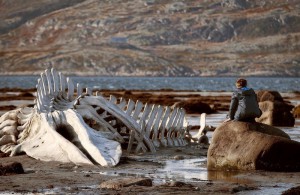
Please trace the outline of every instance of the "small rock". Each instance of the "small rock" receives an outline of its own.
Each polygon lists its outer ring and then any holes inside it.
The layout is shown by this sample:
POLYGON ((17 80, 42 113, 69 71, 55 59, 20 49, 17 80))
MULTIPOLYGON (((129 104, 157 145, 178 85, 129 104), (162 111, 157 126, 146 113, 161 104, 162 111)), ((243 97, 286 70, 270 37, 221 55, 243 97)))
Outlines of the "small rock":
POLYGON ((0 153, 0 158, 8 157, 9 155, 10 154, 4 153, 0 153))
POLYGON ((183 160, 184 158, 184 157, 180 155, 178 155, 174 156, 174 159, 177 160, 183 160))
POLYGON ((241 191, 245 191, 246 188, 243 186, 236 186, 238 187, 234 187, 232 190, 232 193, 236 193, 241 191))
POLYGON ((184 182, 176 181, 172 181, 169 185, 169 186, 174 187, 180 187, 186 185, 184 182))
POLYGON ((78 193, 79 188, 77 187, 70 187, 70 188, 69 192, 72 193, 76 193, 74 194, 78 193))
POLYGON ((21 163, 17 162, 13 162, 13 163, 8 164, 4 166, 0 165, 0 175, 16 174, 23 174, 24 172, 24 170, 21 163))
POLYGON ((255 190, 255 188, 253 187, 243 186, 239 185, 241 186, 234 187, 232 190, 232 193, 237 193, 242 191, 255 190))
POLYGON ((115 179, 109 180, 102 183, 101 183, 99 187, 101 188, 114 189, 120 189, 124 187, 127 187, 135 185, 140 186, 152 186, 152 180, 148 178, 117 178, 115 179))
POLYGON ((213 185, 213 182, 209 182, 205 184, 208 186, 213 185))
POLYGON ((51 184, 46 187, 50 189, 54 188, 55 187, 51 184))

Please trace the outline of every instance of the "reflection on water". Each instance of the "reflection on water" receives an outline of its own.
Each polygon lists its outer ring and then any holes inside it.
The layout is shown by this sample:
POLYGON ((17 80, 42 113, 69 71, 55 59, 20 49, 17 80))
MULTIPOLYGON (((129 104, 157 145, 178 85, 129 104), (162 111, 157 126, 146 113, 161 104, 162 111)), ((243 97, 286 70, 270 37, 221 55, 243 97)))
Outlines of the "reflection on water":
POLYGON ((145 177, 153 179, 153 183, 160 184, 171 181, 197 182, 203 182, 216 180, 220 180, 233 183, 248 184, 252 182, 250 179, 247 179, 236 177, 241 172, 233 171, 207 171, 206 164, 206 157, 189 159, 179 160, 167 160, 164 166, 153 173, 145 173, 144 171, 128 170, 108 171, 98 172, 99 174, 113 176, 124 176, 141 177, 145 177))
POLYGON ((243 173, 244 172, 236 171, 215 171, 209 170, 211 171, 207 171, 207 178, 208 180, 212 180, 214 181, 219 180, 234 183, 244 184, 248 184, 253 183, 253 181, 249 179, 241 178, 238 177, 238 175, 243 173))
POLYGON ((166 164, 163 169, 160 170, 161 173, 165 175, 165 177, 170 179, 184 181, 201 181, 216 180, 220 180, 235 183, 248 184, 252 181, 248 179, 244 179, 236 177, 240 172, 236 171, 208 171, 206 165, 207 158, 202 157, 204 158, 189 159, 181 160, 170 160, 166 162, 166 164))
POLYGON ((207 180, 206 162, 206 158, 202 156, 202 158, 191 159, 177 160, 168 160, 165 165, 160 171, 159 169, 159 173, 164 175, 165 178, 172 179, 177 179, 182 181, 203 180, 207 180))
POLYGON ((142 177, 152 178, 154 183, 160 184, 171 181, 184 181, 188 182, 199 181, 203 181, 201 180, 207 181, 208 179, 206 165, 206 157, 191 159, 177 160, 167 160, 162 168, 158 169, 152 173, 146 173, 143 171, 130 170, 106 171, 100 172, 98 173, 103 175, 118 176, 127 176, 142 177))

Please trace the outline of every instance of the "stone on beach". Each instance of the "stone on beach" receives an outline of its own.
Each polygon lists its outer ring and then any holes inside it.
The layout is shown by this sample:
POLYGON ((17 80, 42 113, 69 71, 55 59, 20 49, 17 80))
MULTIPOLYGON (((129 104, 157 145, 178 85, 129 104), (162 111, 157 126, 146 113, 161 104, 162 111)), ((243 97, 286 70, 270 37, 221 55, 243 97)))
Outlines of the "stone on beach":
POLYGON ((279 126, 284 126, 293 127, 295 123, 295 120, 291 112, 293 106, 291 106, 283 102, 277 102, 266 101, 262 102, 259 102, 259 106, 263 113, 262 113, 261 117, 255 121, 270 125, 279 126))
POLYGON ((279 126, 286 126, 293 127, 295 123, 295 120, 292 113, 291 112, 294 106, 291 105, 285 102, 279 92, 275 91, 271 91, 263 90, 262 91, 258 91, 257 96, 258 96, 259 106, 262 112, 262 115, 255 121, 262 123, 270 125, 279 126))
POLYGON ((265 124, 257 123, 252 123, 231 121, 231 122, 224 123, 215 130, 208 152, 208 169, 213 170, 215 169, 220 170, 226 170, 230 169, 237 170, 257 170, 280 171, 300 171, 300 143, 289 139, 289 137, 286 133, 279 129, 265 124))
POLYGON ((152 180, 148 178, 115 178, 117 179, 112 179, 104 182, 100 184, 100 188, 113 189, 120 189, 124 187, 127 187, 135 185, 142 186, 152 186, 152 180))
POLYGON ((5 165, 4 166, 0 164, 0 176, 12 174, 23 174, 24 172, 24 170, 22 164, 18 162, 12 162, 14 163, 10 163, 5 165))
POLYGON ((278 91, 271 91, 265 90, 261 90, 257 92, 257 97, 259 102, 268 101, 272 101, 272 102, 276 101, 283 102, 283 99, 281 95, 278 91))

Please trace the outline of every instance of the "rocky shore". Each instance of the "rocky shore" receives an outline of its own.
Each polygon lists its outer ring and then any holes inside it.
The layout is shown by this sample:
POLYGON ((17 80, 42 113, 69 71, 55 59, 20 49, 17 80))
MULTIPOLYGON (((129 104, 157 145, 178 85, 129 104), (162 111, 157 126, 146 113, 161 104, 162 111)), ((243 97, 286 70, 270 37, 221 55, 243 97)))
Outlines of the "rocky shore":
MULTIPOLYGON (((21 162, 25 173, 16 175, 10 173, 1 175, 0 193, 46 193, 99 194, 181 194, 185 193, 194 194, 230 194, 240 192, 263 192, 275 194, 281 194, 281 192, 300 185, 298 180, 300 173, 294 172, 276 172, 254 171, 241 172, 229 171, 207 171, 206 167, 207 165, 206 161, 207 149, 192 144, 185 147, 167 148, 161 148, 157 153, 135 154, 128 154, 124 152, 120 162, 116 167, 110 168, 83 165, 79 166, 72 164, 64 164, 56 162, 44 162, 32 159, 26 155, 22 155, 13 157, 7 157, 2 154, 1 163, 2 168, 15 162, 21 162), (188 168, 184 168, 187 164, 188 168)), ((161 91, 101 91, 102 95, 107 96, 111 94, 145 102, 157 103, 163 105, 171 105, 176 104, 185 107, 189 116, 198 116, 202 112, 209 112, 213 114, 227 110, 230 102, 230 92, 201 92, 181 91, 163 90, 161 91), (209 106, 207 107, 203 106, 206 110, 200 110, 196 106, 201 103, 209 106)), ((9 110, 22 106, 34 105, 35 90, 1 89, 0 96, 1 109, 1 114, 9 110)), ((299 102, 300 98, 299 94, 282 94, 285 101, 299 102)), ((286 193, 295 192, 299 188, 295 188, 286 193)), ((194 126, 194 130, 200 127, 194 126)))

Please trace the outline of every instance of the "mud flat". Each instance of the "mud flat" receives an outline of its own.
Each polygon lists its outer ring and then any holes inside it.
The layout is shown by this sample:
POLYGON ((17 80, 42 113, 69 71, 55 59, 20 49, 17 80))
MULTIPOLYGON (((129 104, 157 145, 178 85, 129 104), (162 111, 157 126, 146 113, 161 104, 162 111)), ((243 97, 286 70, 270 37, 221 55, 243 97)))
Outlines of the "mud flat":
MULTIPOLYGON (((14 162, 18 162, 22 163, 25 173, 16 175, 8 175, 0 176, 0 194, 46 193, 51 194, 163 194, 230 194, 234 193, 243 194, 279 194, 291 188, 300 186, 300 173, 296 172, 277 172, 255 171, 246 172, 218 171, 208 171, 206 168, 206 159, 207 149, 202 149, 196 145, 190 145, 185 147, 167 148, 161 148, 154 154, 149 153, 143 154, 131 154, 123 153, 120 163, 116 167, 108 168, 97 166, 93 166, 68 164, 64 164, 57 162, 44 162, 33 159, 26 155, 22 155, 13 157, 4 157, 0 158, 0 164, 5 165, 14 162), (111 189, 104 188, 99 185, 105 182, 116 179, 117 178, 149 178, 153 185, 136 185, 111 189)), ((110 94, 124 96, 128 98, 165 105, 171 105, 176 102, 183 101, 187 103, 200 100, 210 105, 214 112, 208 116, 208 124, 218 125, 223 119, 225 111, 228 107, 230 99, 231 92, 209 93, 211 92, 171 91, 166 90, 162 91, 104 91, 100 92, 106 97, 110 94)), ((35 90, 2 89, 0 92, 0 106, 1 114, 18 107, 23 106, 34 105, 35 90)), ((295 103, 299 102, 300 98, 300 94, 283 94, 285 100, 295 103)), ((196 127, 199 115, 199 113, 194 112, 188 113, 187 117, 191 124, 196 127)))
POLYGON ((15 193, 21 193, 76 194, 179 194, 230 194, 238 192, 245 194, 280 194, 284 191, 296 186, 300 185, 299 179, 300 173, 284 173, 259 171, 247 172, 215 172, 206 170, 206 151, 193 146, 173 148, 163 149, 154 154, 132 155, 123 155, 120 164, 112 168, 107 168, 96 166, 77 166, 73 164, 64 164, 56 162, 44 162, 33 159, 25 155, 1 158, 1 163, 6 164, 12 162, 21 162, 26 174, 11 175, 1 176, 0 194, 15 193), (150 178, 152 181, 152 186, 131 186, 114 189, 110 189, 100 188, 100 183, 118 178, 150 178), (181 160, 175 160, 179 155, 181 160))

